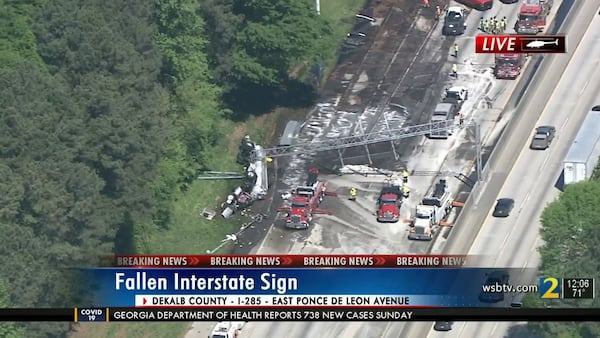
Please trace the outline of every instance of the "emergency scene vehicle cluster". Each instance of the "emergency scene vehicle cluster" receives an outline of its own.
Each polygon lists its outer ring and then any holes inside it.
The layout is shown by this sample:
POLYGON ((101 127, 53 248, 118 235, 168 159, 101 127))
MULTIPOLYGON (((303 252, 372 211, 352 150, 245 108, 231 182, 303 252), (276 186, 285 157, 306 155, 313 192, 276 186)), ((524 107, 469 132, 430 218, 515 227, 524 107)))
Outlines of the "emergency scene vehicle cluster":
MULTIPOLYGON (((478 254, 491 245, 487 243, 456 250, 452 237, 464 228, 482 229, 486 224, 502 225, 501 231, 510 226, 529 198, 518 198, 498 187, 498 193, 488 201, 482 196, 488 188, 509 174, 505 172, 491 174, 486 170, 497 146, 511 129, 518 129, 511 121, 524 112, 506 108, 529 95, 527 91, 539 62, 538 56, 522 54, 474 54, 474 35, 521 35, 556 34, 555 18, 565 0, 468 0, 446 1, 420 0, 402 1, 415 14, 407 20, 407 13, 390 2, 373 0, 355 17, 356 23, 342 44, 340 60, 331 78, 327 92, 306 115, 306 119, 286 120, 269 144, 257 145, 248 134, 240 143, 238 161, 242 169, 239 178, 241 183, 214 214, 243 221, 240 232, 229 238, 237 254, 478 254), (477 218, 476 222, 464 221, 465 217, 477 218), (479 206, 489 202, 489 210, 479 206)), ((391 323, 395 330, 360 324, 352 332, 330 323, 286 323, 285 328, 274 323, 247 323, 239 334, 241 338, 274 336, 305 337, 300 332, 327 332, 326 337, 434 337, 439 332, 457 331, 453 322, 437 322, 424 329, 419 325, 391 323)), ((584 128, 573 144, 573 154, 561 161, 566 185, 589 178, 598 158, 600 150, 585 144, 596 144, 600 139, 599 128, 584 128)), ((524 159, 553 150, 561 134, 560 126, 541 121, 526 132, 524 159)), ((505 337, 509 326, 502 326, 480 335, 465 333, 463 337, 505 337)), ((507 229, 506 239, 497 245, 506 245, 512 241, 511 233, 507 229)), ((596 103, 588 118, 591 122, 599 109, 596 103)), ((511 250, 490 254, 495 260, 511 250)), ((471 243, 480 234, 473 229, 471 243)), ((520 148, 510 152, 515 157, 521 153, 520 148)), ((495 235, 486 233, 481 243, 495 235)), ((508 302, 519 294, 501 298, 508 302)))

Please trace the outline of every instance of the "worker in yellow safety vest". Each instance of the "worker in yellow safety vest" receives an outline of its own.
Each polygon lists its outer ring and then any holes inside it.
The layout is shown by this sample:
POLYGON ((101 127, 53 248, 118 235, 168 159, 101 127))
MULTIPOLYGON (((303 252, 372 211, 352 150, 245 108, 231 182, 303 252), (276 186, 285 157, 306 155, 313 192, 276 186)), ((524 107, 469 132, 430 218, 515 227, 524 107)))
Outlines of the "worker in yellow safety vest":
POLYGON ((350 195, 349 199, 353 201, 356 200, 357 190, 356 188, 352 187, 350 190, 350 195))
POLYGON ((407 185, 403 185, 402 189, 402 193, 404 198, 408 198, 410 193, 410 189, 407 185))
POLYGON ((409 174, 407 170, 405 168, 402 172, 402 179, 404 183, 407 183, 408 182, 408 178, 409 174))

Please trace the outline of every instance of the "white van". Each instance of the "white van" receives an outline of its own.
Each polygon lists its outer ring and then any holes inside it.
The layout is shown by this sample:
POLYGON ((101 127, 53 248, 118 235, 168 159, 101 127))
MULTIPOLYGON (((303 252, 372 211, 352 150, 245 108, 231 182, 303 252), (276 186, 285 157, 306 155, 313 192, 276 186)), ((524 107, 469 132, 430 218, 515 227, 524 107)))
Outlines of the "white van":
POLYGON ((436 139, 446 139, 453 134, 454 120, 456 112, 454 104, 448 103, 439 103, 435 108, 430 123, 435 123, 436 124, 431 126, 432 130, 429 134, 429 138, 436 139), (446 127, 446 129, 440 130, 435 130, 442 127, 446 127), (445 121, 447 123, 437 123, 445 121))

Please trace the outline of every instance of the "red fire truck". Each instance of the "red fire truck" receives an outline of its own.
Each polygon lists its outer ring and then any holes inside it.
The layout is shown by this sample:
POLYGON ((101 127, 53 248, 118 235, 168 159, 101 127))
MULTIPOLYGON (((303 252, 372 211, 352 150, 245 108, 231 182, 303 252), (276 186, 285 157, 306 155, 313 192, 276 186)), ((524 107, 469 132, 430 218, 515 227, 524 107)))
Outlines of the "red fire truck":
POLYGON ((457 2, 461 3, 473 8, 484 11, 487 10, 491 9, 493 6, 493 0, 457 0, 457 2))
POLYGON ((523 66, 526 60, 525 54, 515 53, 517 54, 497 54, 495 57, 495 61, 494 74, 497 79, 516 79, 520 74, 523 66))
POLYGON ((546 20, 552 6, 552 0, 547 1, 541 0, 526 0, 520 7, 518 20, 515 26, 515 31, 519 34, 537 34, 544 31, 546 26, 546 20))
POLYGON ((317 168, 310 168, 306 185, 296 187, 292 193, 290 204, 279 208, 278 211, 286 211, 285 220, 286 227, 296 229, 307 229, 311 224, 313 214, 333 214, 328 210, 318 209, 325 195, 332 196, 338 195, 335 192, 326 190, 326 182, 317 180, 319 172, 317 168))

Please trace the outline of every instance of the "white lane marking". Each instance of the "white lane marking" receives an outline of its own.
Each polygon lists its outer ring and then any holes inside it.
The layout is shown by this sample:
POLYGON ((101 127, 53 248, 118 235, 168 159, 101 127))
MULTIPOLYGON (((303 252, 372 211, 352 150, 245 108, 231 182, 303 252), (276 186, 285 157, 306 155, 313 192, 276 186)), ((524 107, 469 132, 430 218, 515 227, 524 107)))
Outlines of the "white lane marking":
POLYGON ((546 165, 550 157, 551 153, 549 152, 547 152, 547 154, 539 170, 540 171, 542 171, 546 165))
POLYGON ((464 322, 462 326, 460 331, 459 332, 458 337, 461 337, 464 330, 465 330, 467 322, 464 322))
POLYGON ((564 122, 562 126, 564 128, 569 120, 569 119, 568 115, 564 122))
POLYGON ((508 231, 501 245, 501 250, 499 255, 495 257, 497 258, 495 259, 499 258, 502 254, 506 246, 506 244, 510 236, 511 232, 512 231, 508 231))
POLYGON ((584 84, 579 94, 581 95, 585 90, 590 81, 591 80, 587 80, 584 84))
POLYGON ((490 336, 494 336, 494 333, 498 327, 499 323, 497 322, 496 322, 493 327, 490 333, 490 336))
POLYGON ((523 206, 525 206, 530 197, 531 193, 530 190, 526 195, 524 199, 523 206))

